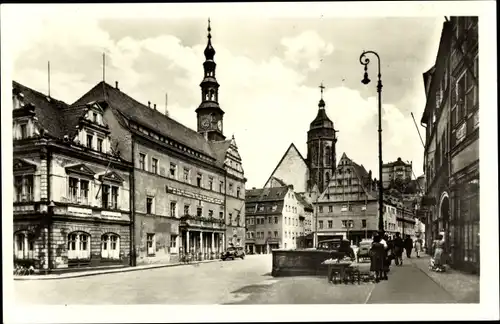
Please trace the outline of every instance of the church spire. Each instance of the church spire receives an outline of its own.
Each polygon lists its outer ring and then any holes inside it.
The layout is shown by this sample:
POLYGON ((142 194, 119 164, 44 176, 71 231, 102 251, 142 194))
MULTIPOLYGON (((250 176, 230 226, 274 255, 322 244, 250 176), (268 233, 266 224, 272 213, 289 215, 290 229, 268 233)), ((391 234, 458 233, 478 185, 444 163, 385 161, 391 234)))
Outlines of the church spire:
POLYGON ((210 18, 208 18, 208 27, 207 29, 208 33, 207 38, 208 40, 207 45, 204 52, 205 57, 207 61, 209 60, 213 61, 214 57, 216 52, 211 43, 211 37, 212 39, 211 33, 210 18))

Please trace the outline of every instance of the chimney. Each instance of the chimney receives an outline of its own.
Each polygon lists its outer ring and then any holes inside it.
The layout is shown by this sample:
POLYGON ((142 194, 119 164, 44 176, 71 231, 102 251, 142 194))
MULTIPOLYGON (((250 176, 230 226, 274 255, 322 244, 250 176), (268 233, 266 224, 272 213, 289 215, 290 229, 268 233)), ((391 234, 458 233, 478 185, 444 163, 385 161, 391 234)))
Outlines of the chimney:
POLYGON ((156 104, 154 104, 153 109, 156 110, 156 104))
POLYGON ((119 90, 118 81, 115 81, 115 87, 118 91, 119 90))
POLYGON ((148 101, 148 108, 151 108, 151 103, 152 102, 148 101))
POLYGON ((165 93, 165 114, 166 116, 170 115, 168 113, 168 93, 165 93))

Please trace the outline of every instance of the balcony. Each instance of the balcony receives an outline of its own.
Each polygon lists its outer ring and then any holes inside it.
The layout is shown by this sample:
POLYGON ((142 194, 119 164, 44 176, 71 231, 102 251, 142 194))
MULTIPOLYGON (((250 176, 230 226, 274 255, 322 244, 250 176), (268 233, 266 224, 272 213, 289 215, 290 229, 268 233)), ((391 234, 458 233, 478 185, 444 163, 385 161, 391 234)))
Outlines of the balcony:
POLYGON ((202 217, 197 216, 185 215, 180 218, 180 222, 179 227, 196 228, 200 228, 209 229, 224 230, 226 227, 225 220, 221 219, 202 217))

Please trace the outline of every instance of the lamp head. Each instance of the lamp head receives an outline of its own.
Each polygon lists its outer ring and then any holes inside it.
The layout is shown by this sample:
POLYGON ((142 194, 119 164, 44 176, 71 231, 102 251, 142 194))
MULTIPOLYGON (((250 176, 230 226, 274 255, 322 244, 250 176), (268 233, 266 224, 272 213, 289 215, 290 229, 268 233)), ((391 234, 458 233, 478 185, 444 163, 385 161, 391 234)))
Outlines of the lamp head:
POLYGON ((361 80, 362 83, 366 85, 370 83, 371 80, 368 77, 368 73, 366 72, 365 71, 363 80, 361 80))

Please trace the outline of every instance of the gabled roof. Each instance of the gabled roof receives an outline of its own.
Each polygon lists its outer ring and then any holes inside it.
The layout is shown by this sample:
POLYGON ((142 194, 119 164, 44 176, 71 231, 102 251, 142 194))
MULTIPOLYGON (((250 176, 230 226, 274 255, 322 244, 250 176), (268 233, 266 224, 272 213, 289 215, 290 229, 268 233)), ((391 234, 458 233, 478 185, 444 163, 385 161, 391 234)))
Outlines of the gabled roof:
POLYGON ((108 181, 120 183, 124 182, 124 179, 114 171, 111 171, 99 176, 100 181, 106 180, 108 181))
POLYGON ((283 200, 289 189, 288 185, 283 187, 264 188, 258 189, 253 189, 245 191, 245 201, 248 202, 276 201, 283 200))
POLYGON ((297 152, 299 156, 304 162, 307 168, 308 168, 308 165, 306 161, 300 152, 292 142, 278 163, 275 168, 272 172, 270 176, 266 182, 265 185, 269 182, 280 165, 288 154, 291 149, 293 149, 297 152))
POLYGON ((28 162, 22 159, 19 159, 17 158, 13 160, 13 168, 14 172, 34 172, 36 169, 36 165, 28 162))
POLYGON ((65 102, 55 99, 21 84, 15 81, 12 81, 13 90, 24 95, 24 104, 32 104, 35 108, 35 115, 38 119, 38 122, 40 126, 48 131, 50 135, 61 138, 64 134, 61 128, 62 122, 62 110, 69 106, 65 102))
POLYGON ((123 114, 128 119, 134 121, 147 127, 186 146, 198 151, 212 158, 216 158, 210 144, 202 135, 154 109, 147 107, 114 87, 102 81, 101 81, 74 103, 70 106, 80 106, 93 101, 104 100, 108 103, 111 108, 116 110, 123 114))
POLYGON ((230 146, 231 142, 231 140, 224 140, 222 141, 211 142, 210 144, 216 160, 216 162, 218 166, 223 167, 225 160, 226 156, 226 152, 227 152, 230 146))

